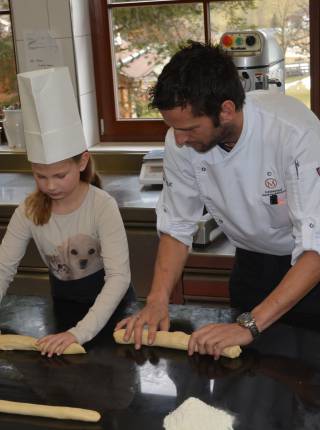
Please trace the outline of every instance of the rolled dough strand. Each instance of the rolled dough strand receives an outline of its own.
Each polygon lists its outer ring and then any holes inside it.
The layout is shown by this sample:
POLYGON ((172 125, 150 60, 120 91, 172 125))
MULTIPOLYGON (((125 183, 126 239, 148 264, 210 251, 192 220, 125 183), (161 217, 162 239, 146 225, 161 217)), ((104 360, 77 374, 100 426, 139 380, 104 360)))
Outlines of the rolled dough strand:
MULTIPOLYGON (((151 346, 155 346, 164 347, 183 350, 187 350, 190 337, 191 336, 183 332, 177 332, 157 331, 156 338, 154 342, 151 346)), ((230 346, 232 347, 227 347, 223 350, 221 355, 230 358, 237 358, 242 353, 240 346, 230 346)), ((121 329, 116 331, 115 331, 113 335, 116 342, 122 344, 134 344, 134 339, 133 334, 129 341, 125 342, 123 338, 126 329, 121 329)), ((143 329, 142 336, 142 344, 148 346, 148 331, 143 329)))
POLYGON ((4 400, 0 400, 0 412, 3 413, 23 415, 33 416, 46 417, 57 419, 75 420, 91 422, 96 422, 100 420, 101 416, 97 411, 72 407, 54 406, 8 401, 4 400))
MULTIPOLYGON (((37 339, 33 337, 29 336, 18 335, 10 334, 5 335, 0 335, 0 350, 27 350, 40 351, 40 348, 36 345, 37 339)), ((73 343, 67 347, 63 353, 64 354, 82 354, 86 353, 85 349, 81 345, 77 343, 73 343)))

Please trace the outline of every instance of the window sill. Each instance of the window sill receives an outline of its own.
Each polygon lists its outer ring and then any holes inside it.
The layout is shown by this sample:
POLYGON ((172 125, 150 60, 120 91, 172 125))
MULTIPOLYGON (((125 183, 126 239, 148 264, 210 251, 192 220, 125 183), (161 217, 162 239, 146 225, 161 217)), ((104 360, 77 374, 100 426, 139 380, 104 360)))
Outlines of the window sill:
POLYGON ((6 153, 6 154, 10 153, 15 154, 25 154, 26 151, 25 148, 15 148, 10 147, 6 144, 1 144, 0 147, 0 154, 2 153, 6 153))
MULTIPOLYGON (((159 150, 164 148, 164 144, 160 142, 155 142, 143 144, 140 144, 128 142, 118 142, 116 143, 100 143, 93 146, 89 148, 89 152, 96 153, 124 153, 145 154, 152 150, 159 150)), ((26 152, 25 148, 13 148, 3 143, 0 147, 0 154, 3 153, 21 154, 25 154, 26 152)))
POLYGON ((159 150, 164 148, 164 143, 156 142, 140 144, 128 142, 106 143, 102 142, 89 148, 89 152, 96 153, 114 153, 125 154, 123 153, 131 154, 129 153, 136 154, 145 154, 152 150, 159 150))
MULTIPOLYGON (((94 159, 97 171, 108 174, 137 174, 140 172, 143 156, 148 152, 155 149, 163 149, 163 145, 159 142, 152 145, 140 144, 141 145, 124 142, 121 146, 118 144, 110 144, 100 143, 90 148, 89 151, 94 159)), ((31 172, 30 164, 27 159, 25 149, 19 148, 9 148, 8 145, 0 145, 0 172, 31 172)))

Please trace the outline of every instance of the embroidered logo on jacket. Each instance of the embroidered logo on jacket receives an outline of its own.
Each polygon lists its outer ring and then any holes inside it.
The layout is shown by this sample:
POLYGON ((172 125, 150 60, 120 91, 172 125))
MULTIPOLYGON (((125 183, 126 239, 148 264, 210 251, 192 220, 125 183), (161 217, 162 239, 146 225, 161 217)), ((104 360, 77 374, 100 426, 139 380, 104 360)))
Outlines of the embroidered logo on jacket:
POLYGON ((279 195, 284 193, 286 192, 286 188, 282 185, 278 178, 274 177, 277 176, 270 170, 266 171, 266 175, 264 178, 264 191, 262 194, 263 197, 276 196, 278 197, 271 197, 275 200, 277 198, 277 203, 271 203, 274 204, 278 204, 280 196, 279 195))
POLYGON ((277 180, 274 178, 267 178, 265 181, 265 185, 268 189, 272 189, 276 188, 277 184, 277 180))

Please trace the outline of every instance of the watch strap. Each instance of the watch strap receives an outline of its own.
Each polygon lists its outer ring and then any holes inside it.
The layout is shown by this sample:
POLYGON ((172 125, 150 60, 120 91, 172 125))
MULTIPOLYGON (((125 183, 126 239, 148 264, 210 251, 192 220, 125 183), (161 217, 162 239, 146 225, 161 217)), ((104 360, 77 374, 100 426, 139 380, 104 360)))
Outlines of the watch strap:
POLYGON ((260 332, 258 328, 254 319, 253 319, 248 326, 249 329, 253 337, 253 338, 257 338, 260 334, 260 332))

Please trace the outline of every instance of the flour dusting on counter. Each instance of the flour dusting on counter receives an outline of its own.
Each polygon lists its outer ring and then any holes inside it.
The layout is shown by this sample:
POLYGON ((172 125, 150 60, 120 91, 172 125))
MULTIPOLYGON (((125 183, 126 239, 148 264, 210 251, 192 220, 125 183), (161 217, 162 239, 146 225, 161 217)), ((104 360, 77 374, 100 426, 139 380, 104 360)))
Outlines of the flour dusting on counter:
POLYGON ((165 430, 233 430, 234 416, 223 410, 210 406, 196 398, 190 397, 171 413, 164 418, 164 426, 165 430))

